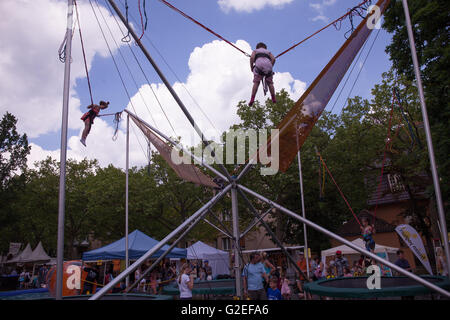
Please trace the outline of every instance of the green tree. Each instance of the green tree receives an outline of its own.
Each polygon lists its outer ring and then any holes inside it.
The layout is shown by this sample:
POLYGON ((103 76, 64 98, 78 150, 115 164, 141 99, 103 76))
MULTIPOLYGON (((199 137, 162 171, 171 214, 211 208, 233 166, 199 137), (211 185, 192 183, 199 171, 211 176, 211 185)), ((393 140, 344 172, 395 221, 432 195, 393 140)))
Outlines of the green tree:
MULTIPOLYGON (((448 207, 450 191, 449 187, 450 171, 450 160, 448 156, 450 152, 450 132, 449 128, 450 118, 449 90, 450 84, 448 73, 450 66, 450 50, 448 33, 450 5, 448 1, 442 0, 416 0, 409 2, 409 7, 417 53, 420 66, 430 124, 440 179, 440 185, 444 202, 448 207)), ((392 2, 386 12, 383 27, 389 32, 393 34, 391 44, 387 46, 386 51, 390 56, 394 68, 398 74, 403 74, 411 81, 415 80, 403 9, 401 1, 392 2)))
POLYGON ((27 157, 30 151, 26 134, 19 135, 16 128, 17 120, 11 113, 7 112, 0 122, 0 217, 0 252, 7 252, 9 246, 9 242, 16 241, 17 235, 15 228, 18 219, 13 213, 12 206, 17 200, 19 194, 25 183, 25 178, 22 173, 26 166, 27 157))
POLYGON ((2 190, 6 188, 11 178, 16 172, 16 170, 23 170, 26 166, 26 158, 30 151, 26 134, 19 135, 16 129, 17 119, 11 113, 7 112, 3 117, 0 123, 0 186, 2 190))

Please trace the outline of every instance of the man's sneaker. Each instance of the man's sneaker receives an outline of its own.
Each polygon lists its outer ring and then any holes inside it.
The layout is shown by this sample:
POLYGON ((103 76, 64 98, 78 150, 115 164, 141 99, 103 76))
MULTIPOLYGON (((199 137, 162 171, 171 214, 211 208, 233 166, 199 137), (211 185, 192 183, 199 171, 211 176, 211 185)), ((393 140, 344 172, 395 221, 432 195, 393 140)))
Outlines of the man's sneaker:
POLYGON ((275 97, 272 97, 272 102, 275 103, 277 102, 275 97))
POLYGON ((254 100, 249 100, 251 101, 247 104, 250 106, 252 106, 254 104, 254 100))
POLYGON ((85 140, 84 139, 80 139, 80 141, 85 147, 86 145, 85 140))

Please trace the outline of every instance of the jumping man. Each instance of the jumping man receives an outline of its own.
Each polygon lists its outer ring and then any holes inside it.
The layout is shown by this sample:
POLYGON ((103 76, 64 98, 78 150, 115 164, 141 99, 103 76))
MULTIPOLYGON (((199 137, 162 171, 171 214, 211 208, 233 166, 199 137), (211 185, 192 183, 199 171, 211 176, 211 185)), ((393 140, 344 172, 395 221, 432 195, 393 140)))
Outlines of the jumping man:
POLYGON ((99 105, 93 104, 90 105, 86 108, 90 109, 89 111, 84 114, 80 119, 84 121, 85 125, 80 141, 85 147, 86 145, 86 138, 90 131, 95 118, 99 113, 101 109, 105 109, 109 106, 109 102, 101 101, 100 100, 99 105))
POLYGON ((267 86, 268 86, 271 96, 273 103, 276 103, 275 92, 273 82, 273 67, 275 63, 275 58, 271 52, 267 50, 267 46, 261 42, 257 44, 257 45, 250 58, 250 62, 251 70, 254 75, 252 93, 251 98, 249 102, 249 106, 253 105, 260 81, 263 81, 263 85, 264 95, 267 91, 267 86))

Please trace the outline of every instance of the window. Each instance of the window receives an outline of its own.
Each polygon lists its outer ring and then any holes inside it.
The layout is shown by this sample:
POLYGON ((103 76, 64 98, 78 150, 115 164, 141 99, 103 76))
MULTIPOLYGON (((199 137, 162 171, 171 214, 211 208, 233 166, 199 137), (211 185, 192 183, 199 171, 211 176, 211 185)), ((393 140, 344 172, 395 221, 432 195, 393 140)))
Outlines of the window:
POLYGON ((222 238, 222 249, 225 250, 231 250, 230 239, 231 238, 222 238))
POLYGON ((239 241, 239 246, 240 244, 241 249, 245 249, 245 238, 241 238, 239 241))
POLYGON ((394 193, 400 192, 405 190, 405 188, 400 175, 398 174, 388 174, 387 176, 391 192, 394 193))

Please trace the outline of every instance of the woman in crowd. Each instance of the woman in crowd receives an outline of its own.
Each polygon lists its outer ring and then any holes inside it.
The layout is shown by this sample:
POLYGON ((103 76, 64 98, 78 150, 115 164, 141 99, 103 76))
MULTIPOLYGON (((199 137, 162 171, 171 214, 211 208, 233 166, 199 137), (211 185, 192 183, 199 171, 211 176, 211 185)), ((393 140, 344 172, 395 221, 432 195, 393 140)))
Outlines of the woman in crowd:
POLYGON ((192 299, 192 291, 194 283, 194 278, 192 272, 192 270, 189 264, 190 263, 185 263, 182 267, 179 275, 177 281, 180 293, 180 300, 188 300, 192 299))

